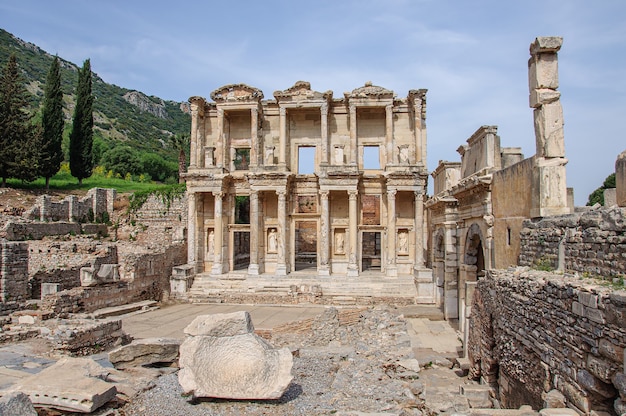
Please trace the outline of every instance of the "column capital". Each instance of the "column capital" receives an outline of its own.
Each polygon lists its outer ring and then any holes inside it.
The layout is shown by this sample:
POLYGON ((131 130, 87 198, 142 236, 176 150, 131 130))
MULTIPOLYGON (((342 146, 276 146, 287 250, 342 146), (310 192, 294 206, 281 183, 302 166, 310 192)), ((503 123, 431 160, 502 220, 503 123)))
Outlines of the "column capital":
POLYGON ((320 196, 324 199, 327 199, 329 195, 330 190, 320 190, 319 192, 320 196))
POLYGON ((279 197, 283 197, 283 199, 286 195, 286 190, 282 189, 280 189, 275 191, 276 193, 279 197))
POLYGON ((351 200, 355 200, 357 199, 358 191, 356 190, 348 190, 349 199, 351 200))
POLYGON ((281 116, 285 116, 287 112, 287 108, 282 106, 280 106, 279 109, 279 115, 281 116))
POLYGON ((417 199, 421 198, 425 194, 424 190, 416 190, 415 192, 414 190, 415 198, 417 199))
POLYGON ((395 196, 397 193, 397 189, 388 189, 387 192, 388 197, 392 197, 395 198, 395 196))
POLYGON ((224 194, 224 192, 222 191, 218 191, 216 192, 212 192, 212 195, 217 198, 223 198, 224 194))

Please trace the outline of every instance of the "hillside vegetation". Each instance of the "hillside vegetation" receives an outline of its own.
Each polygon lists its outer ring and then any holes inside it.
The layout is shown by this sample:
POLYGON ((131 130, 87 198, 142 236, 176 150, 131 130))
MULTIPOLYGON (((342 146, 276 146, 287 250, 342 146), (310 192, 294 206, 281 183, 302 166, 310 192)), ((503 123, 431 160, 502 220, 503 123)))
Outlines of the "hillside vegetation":
MULTIPOLYGON (((107 83, 94 73, 93 78, 94 112, 94 154, 97 163, 105 151, 123 143, 139 153, 157 154, 169 161, 176 162, 178 153, 169 140, 170 136, 188 134, 190 126, 190 117, 187 103, 163 100, 154 96, 147 96, 143 93, 107 83)), ((27 89, 32 95, 31 103, 34 113, 38 112, 43 98, 43 91, 46 78, 53 56, 31 43, 22 41, 4 30, 0 29, 0 64, 4 65, 8 60, 11 53, 15 53, 27 89)), ((71 116, 75 101, 74 96, 77 80, 78 66, 59 57, 61 68, 62 89, 64 94, 64 110, 66 127, 64 140, 66 144, 68 133, 71 123, 71 116)))

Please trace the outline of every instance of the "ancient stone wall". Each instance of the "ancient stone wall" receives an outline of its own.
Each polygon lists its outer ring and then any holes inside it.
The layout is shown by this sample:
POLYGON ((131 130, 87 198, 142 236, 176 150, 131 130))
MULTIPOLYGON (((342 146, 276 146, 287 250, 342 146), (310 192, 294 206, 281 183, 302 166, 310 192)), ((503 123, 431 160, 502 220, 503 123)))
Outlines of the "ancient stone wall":
POLYGON ((24 215, 27 219, 43 221, 78 221, 82 222, 104 220, 103 214, 113 214, 113 205, 116 195, 116 190, 112 189, 94 188, 89 190, 86 196, 79 199, 76 195, 68 196, 63 200, 58 202, 52 201, 51 195, 43 195, 39 197, 36 204, 28 211, 24 215))
POLYGON ((540 220, 528 220, 524 222, 520 235, 521 241, 521 249, 518 263, 523 266, 538 266, 602 276, 626 276, 626 208, 610 207, 563 216, 544 218, 540 220))
POLYGON ((35 240, 39 240, 47 236, 60 235, 100 234, 104 236, 108 233, 106 224, 82 224, 74 222, 16 222, 10 221, 5 225, 6 239, 14 241, 35 240))
POLYGON ((559 390, 566 398, 568 407, 574 407, 588 415, 591 409, 613 413, 613 407, 624 406, 618 395, 619 385, 623 395, 624 350, 626 346, 626 292, 592 284, 593 280, 582 281, 577 278, 567 278, 547 272, 530 271, 521 268, 487 272, 485 278, 479 280, 475 292, 470 323, 468 350, 471 366, 470 375, 481 378, 485 383, 499 386, 500 399, 504 407, 516 408, 525 403, 537 409, 542 407, 543 395, 553 389, 559 390))
POLYGON ((0 242, 0 302, 21 301, 28 299, 28 243, 12 242, 2 239, 0 242))
POLYGON ((615 166, 616 180, 616 193, 617 205, 622 207, 626 207, 626 150, 618 156, 615 166))

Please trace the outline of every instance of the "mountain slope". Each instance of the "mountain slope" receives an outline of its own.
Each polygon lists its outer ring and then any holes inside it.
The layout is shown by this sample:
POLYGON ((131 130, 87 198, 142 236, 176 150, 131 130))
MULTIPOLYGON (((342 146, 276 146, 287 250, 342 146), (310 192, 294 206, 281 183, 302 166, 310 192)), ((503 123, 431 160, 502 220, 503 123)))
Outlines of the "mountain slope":
MULTIPOLYGON (((93 73, 94 113, 94 136, 102 140, 108 147, 112 147, 122 141, 140 151, 157 153, 173 161, 177 161, 177 153, 168 142, 169 136, 177 134, 189 134, 190 120, 188 103, 169 101, 107 83, 93 73)), ((39 109, 43 98, 43 91, 48 70, 53 56, 31 43, 22 41, 0 28, 0 66, 4 67, 11 53, 15 54, 28 90, 32 95, 33 110, 39 109)), ((70 124, 74 103, 74 96, 77 79, 77 66, 59 57, 61 68, 61 77, 64 96, 64 109, 66 120, 66 127, 70 124)))

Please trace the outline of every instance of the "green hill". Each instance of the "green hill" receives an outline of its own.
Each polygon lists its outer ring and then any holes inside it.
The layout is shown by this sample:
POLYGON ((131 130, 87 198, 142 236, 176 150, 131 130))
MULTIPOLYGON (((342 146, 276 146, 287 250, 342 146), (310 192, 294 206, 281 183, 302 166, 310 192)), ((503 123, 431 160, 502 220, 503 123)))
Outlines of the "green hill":
MULTIPOLYGON (((111 148, 122 142, 141 152, 151 152, 156 153, 171 161, 177 161, 177 153, 171 146, 168 140, 169 136, 177 134, 189 134, 190 120, 188 103, 166 101, 154 96, 147 96, 140 92, 123 88, 105 82, 94 73, 92 90, 95 98, 93 107, 94 115, 94 142, 101 141, 107 148, 111 148)), ((15 54, 28 90, 32 95, 33 112, 38 111, 42 101, 45 81, 53 56, 31 43, 25 42, 0 28, 0 66, 4 67, 11 53, 15 54)), ((71 123, 78 66, 59 57, 61 68, 62 87, 64 94, 64 106, 66 121, 66 135, 71 123)))

